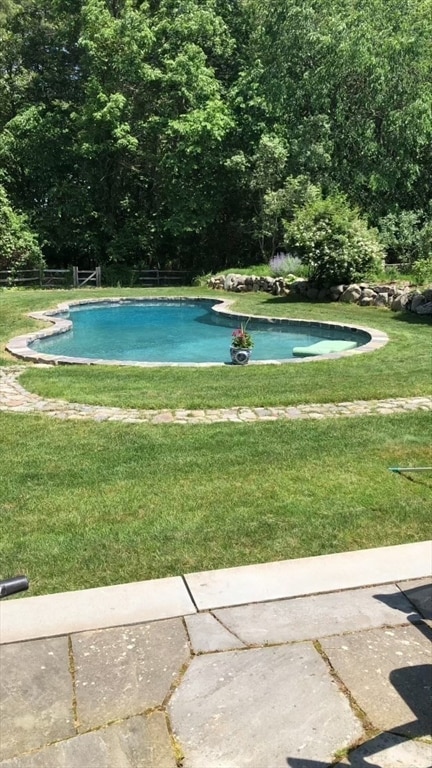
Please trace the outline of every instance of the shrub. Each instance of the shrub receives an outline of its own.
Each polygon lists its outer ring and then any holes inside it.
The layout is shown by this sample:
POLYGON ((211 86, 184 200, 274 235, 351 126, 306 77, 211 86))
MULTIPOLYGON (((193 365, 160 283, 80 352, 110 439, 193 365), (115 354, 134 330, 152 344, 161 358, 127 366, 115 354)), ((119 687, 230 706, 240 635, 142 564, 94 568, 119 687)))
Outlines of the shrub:
POLYGON ((387 252, 387 257, 390 262, 403 263, 411 264, 418 257, 418 253, 420 232, 420 219, 419 212, 402 210, 403 211, 393 212, 380 219, 378 223, 379 237, 387 252))
POLYGON ((420 231, 419 238, 419 258, 422 260, 432 260, 432 217, 425 221, 424 225, 420 231))
POLYGON ((344 196, 334 195, 324 199, 321 195, 296 210, 293 220, 285 222, 285 247, 309 267, 309 277, 323 286, 341 283, 347 283, 363 279, 367 273, 382 269, 384 253, 375 230, 369 229, 365 220, 360 217, 358 211, 350 207, 344 196))
POLYGON ((399 263, 410 266, 419 260, 426 259, 432 255, 432 223, 431 212, 411 211, 401 210, 403 211, 394 212, 379 220, 378 225, 380 239, 387 251, 389 261, 399 263))
POLYGON ((9 201, 4 187, 0 185, 0 270, 16 270, 28 267, 37 267, 43 265, 42 254, 35 234, 30 230, 26 217, 13 209, 9 201))
POLYGON ((428 283, 432 283, 432 256, 417 260, 412 266, 411 272, 415 281, 417 285, 424 285, 428 283))

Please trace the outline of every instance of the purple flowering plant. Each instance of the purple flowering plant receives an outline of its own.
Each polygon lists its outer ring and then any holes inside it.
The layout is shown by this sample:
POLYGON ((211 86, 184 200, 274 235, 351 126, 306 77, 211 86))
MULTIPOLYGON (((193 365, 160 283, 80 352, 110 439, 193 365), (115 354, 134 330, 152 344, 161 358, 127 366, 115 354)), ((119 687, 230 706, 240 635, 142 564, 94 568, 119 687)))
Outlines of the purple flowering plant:
POLYGON ((270 260, 269 265, 271 274, 275 277, 284 276, 290 274, 295 276, 301 274, 304 270, 301 260, 299 258, 283 252, 277 252, 270 260))

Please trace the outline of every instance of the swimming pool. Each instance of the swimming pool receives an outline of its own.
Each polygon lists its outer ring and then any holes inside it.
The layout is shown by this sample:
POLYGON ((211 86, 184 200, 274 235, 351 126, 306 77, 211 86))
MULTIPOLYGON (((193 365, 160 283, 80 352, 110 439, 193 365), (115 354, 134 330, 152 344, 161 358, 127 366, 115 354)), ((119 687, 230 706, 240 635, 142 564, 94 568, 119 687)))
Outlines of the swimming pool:
MULTIPOLYGON (((230 302, 211 299, 160 299, 116 299, 100 301, 84 301, 62 305, 57 309, 31 315, 54 322, 54 328, 13 340, 8 345, 9 351, 18 356, 47 362, 141 364, 145 365, 184 364, 194 365, 230 363, 229 349, 233 330, 248 318, 233 313, 229 308, 230 302)), ((299 358, 293 358, 293 347, 308 346, 323 340, 336 339, 354 342, 357 347, 349 352, 368 351, 374 345, 373 330, 334 324, 274 318, 259 318, 254 316, 248 320, 248 330, 253 334, 254 344, 252 362, 299 362, 299 358)), ((347 352, 330 355, 335 357, 347 352)))

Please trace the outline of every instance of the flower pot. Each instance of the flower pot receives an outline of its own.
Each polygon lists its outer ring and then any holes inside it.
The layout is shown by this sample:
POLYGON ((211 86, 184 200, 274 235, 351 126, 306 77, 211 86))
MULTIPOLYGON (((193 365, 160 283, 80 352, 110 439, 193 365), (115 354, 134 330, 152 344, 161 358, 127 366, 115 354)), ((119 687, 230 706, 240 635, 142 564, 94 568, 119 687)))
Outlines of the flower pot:
POLYGON ((246 365, 249 361, 251 353, 251 349, 247 348, 235 347, 231 346, 230 349, 231 360, 233 364, 238 365, 246 365))

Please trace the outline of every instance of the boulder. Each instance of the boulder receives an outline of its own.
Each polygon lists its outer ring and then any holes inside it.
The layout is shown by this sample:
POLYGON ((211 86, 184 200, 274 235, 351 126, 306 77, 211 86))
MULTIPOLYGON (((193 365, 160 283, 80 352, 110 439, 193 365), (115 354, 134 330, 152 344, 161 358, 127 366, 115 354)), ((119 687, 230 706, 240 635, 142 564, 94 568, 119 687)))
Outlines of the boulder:
POLYGON ((415 309, 416 314, 423 315, 432 315, 432 301, 417 306, 416 311, 415 309))
POLYGON ((337 301, 344 292, 347 286, 343 285, 334 285, 336 286, 331 286, 329 290, 331 298, 333 301, 337 301))
POLYGON ((278 278, 274 281, 271 292, 272 294, 277 296, 282 294, 283 292, 283 280, 282 278, 278 278))
POLYGON ((388 293, 382 292, 381 292, 377 294, 373 300, 373 306, 382 307, 387 307, 389 304, 389 297, 388 293))
POLYGON ((220 287, 224 288, 225 282, 225 276, 223 275, 217 275, 219 276, 214 276, 209 279, 208 283, 208 287, 210 287, 214 289, 219 289, 220 287))
POLYGON ((319 289, 313 286, 309 286, 306 291, 306 295, 308 299, 313 301, 318 299, 319 291, 319 289))
POLYGON ((229 273, 225 278, 224 288, 228 291, 233 290, 238 281, 238 279, 244 277, 244 276, 234 273, 229 273))
POLYGON ((405 291, 394 297, 391 306, 392 311, 402 311, 406 309, 406 307, 410 300, 410 295, 409 291, 405 291))
POLYGON ((290 290, 295 293, 300 293, 301 291, 304 287, 307 282, 307 281, 302 278, 299 278, 295 280, 290 284, 290 290))
POLYGON ((350 284, 340 297, 340 301, 347 303, 356 303, 359 299, 362 293, 362 290, 359 285, 355 284, 350 284))
POLYGON ((259 282, 260 290, 262 290, 266 292, 272 292, 273 286, 275 280, 273 277, 267 276, 264 276, 260 277, 259 282))
POLYGON ((413 312, 417 312, 417 308, 422 305, 426 303, 426 300, 423 294, 418 292, 413 295, 411 301, 410 310, 413 312))

